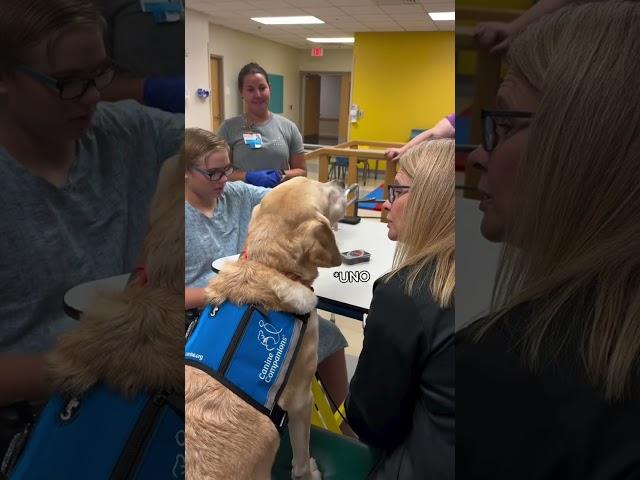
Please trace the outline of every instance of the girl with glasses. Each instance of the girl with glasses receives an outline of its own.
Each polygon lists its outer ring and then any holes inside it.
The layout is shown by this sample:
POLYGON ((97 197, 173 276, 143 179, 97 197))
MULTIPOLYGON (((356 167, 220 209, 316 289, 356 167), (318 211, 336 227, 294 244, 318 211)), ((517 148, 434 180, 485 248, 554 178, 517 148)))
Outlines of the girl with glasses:
POLYGON ((348 422, 361 440, 382 450, 380 462, 368 478, 409 480, 435 478, 454 479, 454 319, 453 294, 455 281, 454 232, 454 140, 442 139, 429 141, 409 149, 399 159, 400 169, 383 208, 388 210, 389 238, 398 242, 393 267, 390 273, 376 281, 370 311, 366 322, 363 347, 350 387, 346 408, 348 422))
POLYGON ((0 272, 3 300, 0 304, 0 406, 22 400, 45 398, 49 389, 46 377, 46 355, 59 334, 77 324, 63 313, 63 297, 66 291, 81 283, 132 271, 146 230, 149 206, 163 161, 178 151, 184 133, 184 118, 141 106, 132 101, 109 104, 101 103, 101 91, 114 76, 103 43, 105 23, 91 0, 23 0, 2 3, 0 10, 0 167, 4 184, 1 190, 3 210, 0 222, 0 234, 3 256, 0 272))

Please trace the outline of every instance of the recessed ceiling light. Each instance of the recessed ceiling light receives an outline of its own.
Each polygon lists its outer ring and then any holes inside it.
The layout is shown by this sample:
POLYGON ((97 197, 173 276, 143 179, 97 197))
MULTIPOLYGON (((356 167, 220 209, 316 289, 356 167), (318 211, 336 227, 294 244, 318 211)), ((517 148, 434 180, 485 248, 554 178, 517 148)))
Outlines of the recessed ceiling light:
POLYGON ((453 11, 449 12, 429 12, 429 15, 433 21, 451 21, 455 20, 455 13, 456 12, 453 11))
POLYGON ((325 38, 319 38, 315 37, 317 38, 307 38, 308 41, 316 43, 354 43, 354 37, 347 37, 325 38))
POLYGON ((313 16, 287 16, 283 17, 256 17, 250 18, 255 21, 263 24, 276 25, 284 25, 307 24, 324 24, 325 22, 318 18, 313 16))

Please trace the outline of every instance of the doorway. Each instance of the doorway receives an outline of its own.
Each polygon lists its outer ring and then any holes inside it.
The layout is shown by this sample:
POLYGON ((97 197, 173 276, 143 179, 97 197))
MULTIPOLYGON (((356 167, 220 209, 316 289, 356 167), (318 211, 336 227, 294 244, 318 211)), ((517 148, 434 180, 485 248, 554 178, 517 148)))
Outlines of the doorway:
POLYGON ((223 98, 221 88, 223 84, 222 75, 223 75, 222 56, 210 55, 210 79, 211 91, 210 95, 211 101, 211 129, 213 132, 217 132, 221 124, 224 113, 223 106, 223 98))
POLYGON ((325 145, 334 145, 348 141, 348 116, 350 96, 351 78, 351 73, 320 72, 302 73, 303 137, 305 143, 325 145))

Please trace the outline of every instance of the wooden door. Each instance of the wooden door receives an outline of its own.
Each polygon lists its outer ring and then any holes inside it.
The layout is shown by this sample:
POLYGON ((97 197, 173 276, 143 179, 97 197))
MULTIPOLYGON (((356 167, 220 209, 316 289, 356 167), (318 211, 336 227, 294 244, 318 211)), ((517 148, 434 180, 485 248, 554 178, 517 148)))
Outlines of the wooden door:
POLYGON ((348 141, 349 121, 350 92, 351 80, 351 73, 345 73, 341 75, 340 88, 339 120, 338 125, 338 143, 343 143, 348 141))
POLYGON ((210 58, 210 76, 211 92, 210 96, 211 102, 211 130, 216 133, 222 123, 223 109, 223 99, 221 90, 222 82, 222 59, 223 58, 211 55, 210 58))
POLYGON ((304 102, 304 117, 303 138, 305 143, 317 144, 319 140, 320 98, 321 86, 321 79, 320 75, 312 74, 306 74, 304 88, 305 95, 304 102))

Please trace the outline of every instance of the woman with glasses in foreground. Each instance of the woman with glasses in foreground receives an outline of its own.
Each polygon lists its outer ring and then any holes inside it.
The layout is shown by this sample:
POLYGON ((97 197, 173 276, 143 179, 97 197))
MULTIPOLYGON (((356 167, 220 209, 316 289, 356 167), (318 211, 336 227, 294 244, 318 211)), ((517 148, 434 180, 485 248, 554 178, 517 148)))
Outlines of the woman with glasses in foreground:
POLYGON ((389 198, 383 206, 388 212, 388 237, 398 242, 392 271, 375 282, 373 297, 365 328, 363 348, 352 380, 346 405, 347 419, 355 433, 365 442, 381 449, 381 459, 369 478, 410 480, 435 478, 454 479, 454 318, 453 297, 455 280, 454 233, 454 140, 442 139, 423 143, 408 150, 399 159, 400 169, 389 189, 389 198))
POLYGON ((509 71, 498 92, 498 110, 483 114, 484 144, 469 156, 469 166, 480 170, 482 233, 488 240, 505 242, 490 313, 456 335, 456 477, 460 479, 640 479, 640 161, 640 61, 640 2, 602 2, 564 8, 530 26, 514 40, 508 54, 509 71))

